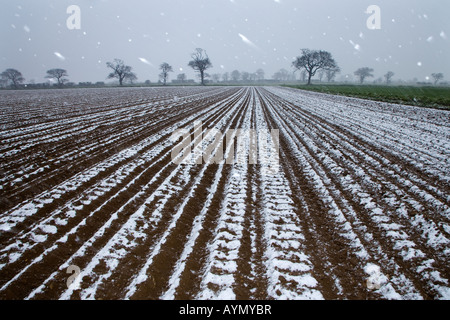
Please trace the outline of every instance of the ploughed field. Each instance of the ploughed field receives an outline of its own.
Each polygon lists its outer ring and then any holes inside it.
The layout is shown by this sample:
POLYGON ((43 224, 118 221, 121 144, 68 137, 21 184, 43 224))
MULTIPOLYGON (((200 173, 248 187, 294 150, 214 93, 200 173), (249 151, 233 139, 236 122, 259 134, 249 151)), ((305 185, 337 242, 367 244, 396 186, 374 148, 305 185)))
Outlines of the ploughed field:
MULTIPOLYGON (((0 299, 450 299, 450 112, 390 104, 276 87, 171 87, 167 88, 115 88, 0 92, 0 299), (232 165, 224 159, 213 162, 175 164, 172 150, 181 140, 173 139, 172 134, 182 128, 189 130, 191 147, 198 146, 200 134, 214 127, 225 138, 226 132, 267 132, 278 128, 279 140, 268 134, 265 142, 279 147, 275 153, 257 152, 257 161, 236 161, 232 165)), ((250 146, 256 135, 245 134, 240 137, 240 157, 250 158, 250 146)), ((213 145, 211 156, 219 149, 236 147, 226 143, 213 145)))

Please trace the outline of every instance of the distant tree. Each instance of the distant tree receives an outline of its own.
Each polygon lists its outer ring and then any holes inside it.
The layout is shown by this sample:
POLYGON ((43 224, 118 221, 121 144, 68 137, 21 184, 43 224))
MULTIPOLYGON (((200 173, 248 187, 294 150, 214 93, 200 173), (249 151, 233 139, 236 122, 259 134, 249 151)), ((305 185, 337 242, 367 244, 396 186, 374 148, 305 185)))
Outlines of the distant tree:
POLYGON ((221 75, 216 73, 217 74, 212 74, 212 77, 211 75, 212 80, 216 83, 218 83, 221 77, 221 75))
POLYGON ((353 73, 360 78, 359 79, 359 80, 362 85, 366 77, 371 77, 375 76, 371 73, 374 71, 372 68, 364 67, 362 68, 360 68, 353 73))
POLYGON ((137 76, 133 73, 131 74, 127 77, 126 76, 125 80, 130 82, 132 85, 134 81, 137 80, 137 76))
POLYGON ((256 79, 260 81, 263 80, 264 80, 265 74, 264 70, 263 69, 259 69, 255 72, 256 74, 256 79))
POLYGON ((337 64, 332 57, 331 53, 322 50, 318 50, 302 49, 302 55, 296 58, 292 64, 296 69, 301 70, 306 70, 308 76, 308 80, 307 84, 310 85, 311 83, 311 78, 315 75, 317 71, 322 70, 337 68, 337 64))
POLYGON ((434 73, 431 75, 434 80, 434 85, 438 85, 436 84, 444 78, 444 77, 443 73, 434 73))
POLYGON ((231 72, 231 80, 235 82, 239 81, 241 78, 241 73, 237 70, 235 70, 231 72))
POLYGON ((318 72, 319 81, 322 82, 322 80, 325 74, 325 69, 324 71, 323 69, 318 72))
POLYGON ((92 82, 80 82, 79 81, 78 86, 83 87, 89 87, 93 85, 92 82))
POLYGON ((325 75, 327 79, 327 82, 331 82, 335 78, 336 74, 340 72, 340 68, 338 67, 334 68, 327 69, 325 72, 325 75))
POLYGON ((184 73, 179 74, 177 76, 177 80, 181 82, 181 83, 185 83, 184 82, 186 79, 186 74, 184 73))
POLYGON ((272 79, 278 81, 282 80, 281 79, 281 75, 280 71, 275 72, 272 76, 272 79))
POLYGON ((250 73, 245 71, 241 73, 241 77, 244 82, 248 82, 250 78, 250 73))
POLYGON ((65 84, 64 83, 68 82, 68 79, 65 78, 68 77, 68 74, 66 70, 65 69, 61 69, 57 68, 55 69, 51 69, 47 71, 47 73, 46 78, 51 79, 55 79, 57 82, 59 87, 61 87, 65 84))
POLYGON ((107 67, 112 69, 114 71, 107 76, 108 79, 117 78, 119 81, 119 83, 122 87, 124 81, 129 80, 131 83, 138 78, 136 76, 132 71, 132 67, 125 65, 123 60, 118 59, 114 59, 114 61, 112 62, 107 62, 107 67))
POLYGON ((393 76, 395 75, 394 72, 391 71, 387 72, 384 76, 385 80, 386 78, 386 83, 389 84, 390 84, 393 76))
POLYGON ((285 81, 289 80, 289 71, 283 68, 278 71, 272 76, 273 79, 279 81, 285 81))
POLYGON ((169 72, 173 72, 173 68, 167 63, 165 62, 160 65, 161 74, 160 72, 160 78, 162 79, 164 87, 167 83, 168 77, 169 76, 169 72))
POLYGON ((225 72, 222 76, 222 80, 225 82, 228 82, 230 77, 229 72, 225 72))
POLYGON ((212 67, 212 64, 205 50, 201 49, 202 48, 197 48, 195 52, 191 55, 192 60, 188 63, 189 66, 200 73, 201 85, 205 85, 204 79, 205 77, 205 71, 211 67, 212 67))
POLYGON ((300 74, 300 78, 302 82, 306 82, 307 80, 307 72, 306 70, 302 70, 300 74))
POLYGON ((25 80, 21 73, 18 70, 9 68, 11 69, 6 69, 5 71, 0 74, 3 83, 4 82, 7 86, 9 82, 16 89, 17 89, 19 85, 23 83, 25 80))
POLYGON ((296 79, 296 75, 294 70, 293 72, 289 72, 287 78, 288 81, 295 81, 296 79))
POLYGON ((372 82, 375 84, 379 84, 383 83, 383 77, 379 77, 372 82))
POLYGON ((2 78, 0 78, 0 87, 2 87, 2 88, 7 86, 8 81, 6 79, 2 78))

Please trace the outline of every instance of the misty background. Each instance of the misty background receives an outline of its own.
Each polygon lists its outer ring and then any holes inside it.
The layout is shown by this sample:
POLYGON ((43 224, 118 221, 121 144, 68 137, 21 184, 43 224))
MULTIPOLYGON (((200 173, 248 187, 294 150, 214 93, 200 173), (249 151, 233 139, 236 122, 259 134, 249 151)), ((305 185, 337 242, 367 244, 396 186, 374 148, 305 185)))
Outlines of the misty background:
POLYGON ((352 73, 360 67, 374 68, 374 80, 393 70, 395 74, 393 81, 400 79, 406 80, 427 81, 432 73, 443 72, 445 81, 450 79, 450 0, 344 0, 340 1, 276 0, 172 0, 156 1, 126 0, 1 0, 0 20, 0 72, 8 68, 15 68, 24 75, 26 82, 47 82, 46 71, 52 68, 66 68, 71 82, 98 81, 111 82, 105 78, 110 73, 105 63, 117 57, 132 67, 140 82, 147 80, 157 83, 160 63, 167 62, 174 68, 168 81, 175 79, 178 73, 185 73, 189 79, 198 80, 197 74, 187 65, 195 48, 204 48, 213 65, 208 74, 231 72, 235 70, 253 72, 260 68, 264 70, 266 79, 271 79, 273 74, 282 68, 293 71, 291 64, 302 48, 319 49, 330 51, 341 69, 335 80, 356 80, 352 73), (369 30, 365 22, 371 15, 365 12, 371 4, 381 8, 381 30, 369 30), (71 4, 81 8, 81 29, 71 30, 65 24, 70 15, 66 11, 71 4))

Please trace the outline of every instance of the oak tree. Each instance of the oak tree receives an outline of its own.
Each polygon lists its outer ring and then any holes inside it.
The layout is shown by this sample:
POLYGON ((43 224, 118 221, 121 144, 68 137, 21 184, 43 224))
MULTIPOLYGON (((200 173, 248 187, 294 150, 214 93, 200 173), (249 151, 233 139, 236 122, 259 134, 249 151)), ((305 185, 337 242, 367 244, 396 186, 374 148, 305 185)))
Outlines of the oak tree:
POLYGON ((200 74, 201 84, 205 85, 204 81, 205 75, 206 77, 205 71, 211 67, 212 67, 212 64, 205 50, 201 49, 202 48, 197 48, 195 52, 191 55, 192 60, 188 63, 188 65, 200 74))
POLYGON ((302 55, 296 58, 292 64, 294 68, 300 70, 305 70, 308 75, 308 80, 307 84, 310 85, 311 83, 311 78, 320 70, 324 70, 333 69, 338 67, 336 62, 330 53, 326 51, 322 50, 318 50, 302 49, 302 55))

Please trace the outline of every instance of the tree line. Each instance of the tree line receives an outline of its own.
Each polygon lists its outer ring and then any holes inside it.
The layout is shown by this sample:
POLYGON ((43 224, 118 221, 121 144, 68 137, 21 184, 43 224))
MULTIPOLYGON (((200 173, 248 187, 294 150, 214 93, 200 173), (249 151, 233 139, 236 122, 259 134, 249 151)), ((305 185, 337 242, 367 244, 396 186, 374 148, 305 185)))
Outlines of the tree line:
MULTIPOLYGON (((318 76, 321 82, 324 76, 328 82, 332 82, 341 70, 331 53, 323 50, 318 50, 302 49, 300 56, 296 57, 291 66, 295 69, 292 73, 282 68, 271 77, 276 81, 292 81, 296 80, 295 72, 299 72, 301 81, 311 85, 313 77, 318 76)), ((221 80, 226 83, 230 81, 233 82, 248 82, 264 80, 265 76, 264 70, 260 69, 253 73, 235 70, 230 73, 218 74, 209 75, 206 71, 212 67, 212 63, 205 50, 198 48, 191 55, 188 66, 198 73, 201 85, 206 85, 206 78, 210 78, 217 83, 221 80)), ((118 79, 120 87, 127 82, 133 83, 137 78, 136 74, 133 72, 133 68, 120 59, 115 59, 111 62, 107 62, 106 65, 111 71, 106 79, 118 79)), ((0 85, 5 86, 9 86, 16 89, 22 85, 25 79, 21 73, 15 69, 8 69, 0 74, 0 85)), ((56 86, 63 87, 68 81, 68 72, 64 69, 57 68, 48 70, 45 77, 54 81, 56 86)), ((354 74, 362 85, 367 78, 373 77, 374 69, 367 67, 363 67, 356 70, 354 74)), ((169 63, 164 62, 158 67, 161 71, 159 77, 162 84, 166 85, 173 68, 169 63)), ((442 73, 433 73, 431 76, 434 80, 435 85, 445 77, 442 73)), ((395 73, 389 70, 384 76, 386 84, 390 84, 395 73)), ((177 81, 183 84, 186 80, 186 75, 182 73, 177 76, 177 81)))

